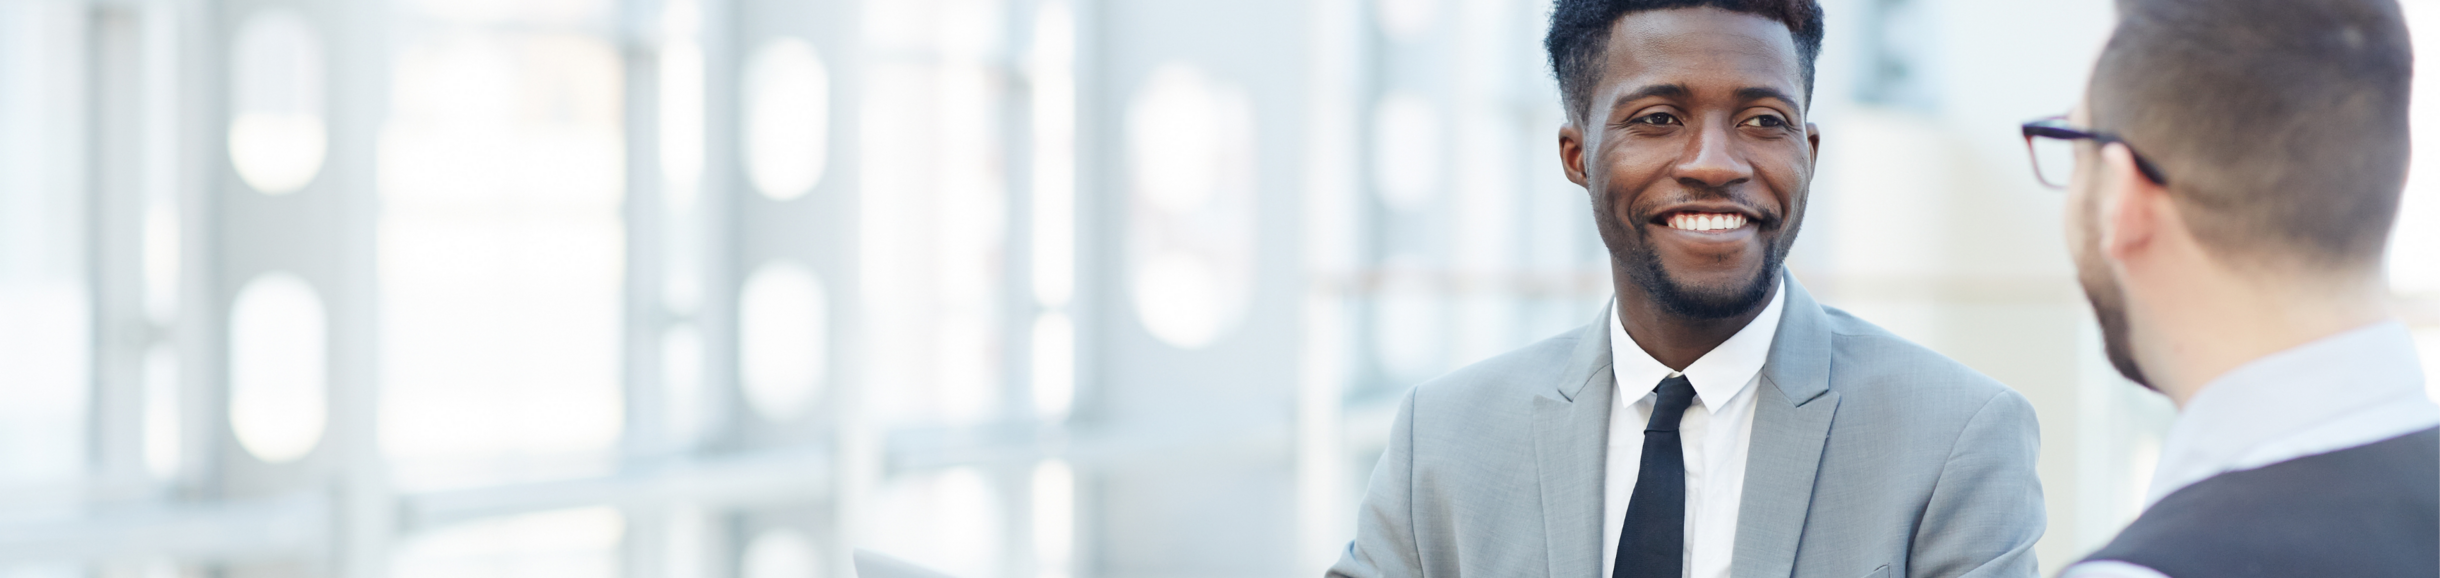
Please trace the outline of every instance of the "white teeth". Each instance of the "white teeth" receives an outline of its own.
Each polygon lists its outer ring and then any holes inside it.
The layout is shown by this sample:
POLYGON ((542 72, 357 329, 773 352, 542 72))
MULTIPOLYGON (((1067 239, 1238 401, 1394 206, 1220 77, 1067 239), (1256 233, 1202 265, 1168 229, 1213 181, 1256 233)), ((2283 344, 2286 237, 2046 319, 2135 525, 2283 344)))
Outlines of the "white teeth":
POLYGON ((1747 224, 1747 219, 1741 214, 1703 214, 1681 213, 1671 217, 1668 223, 1670 227, 1683 230, 1696 231, 1708 231, 1739 229, 1747 224))

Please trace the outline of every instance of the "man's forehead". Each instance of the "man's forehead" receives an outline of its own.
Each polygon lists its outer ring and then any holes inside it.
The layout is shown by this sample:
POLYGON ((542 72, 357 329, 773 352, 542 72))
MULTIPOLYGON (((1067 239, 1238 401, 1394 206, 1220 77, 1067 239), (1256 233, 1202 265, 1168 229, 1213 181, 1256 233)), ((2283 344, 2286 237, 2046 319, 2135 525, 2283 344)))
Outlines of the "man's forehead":
POLYGON ((1614 23, 1606 46, 1602 81, 1612 91, 1654 84, 1678 84, 1697 91, 1759 87, 1777 88, 1792 93, 1801 83, 1801 69, 1792 34, 1784 23, 1762 16, 1710 8, 1680 8, 1629 13, 1614 23))

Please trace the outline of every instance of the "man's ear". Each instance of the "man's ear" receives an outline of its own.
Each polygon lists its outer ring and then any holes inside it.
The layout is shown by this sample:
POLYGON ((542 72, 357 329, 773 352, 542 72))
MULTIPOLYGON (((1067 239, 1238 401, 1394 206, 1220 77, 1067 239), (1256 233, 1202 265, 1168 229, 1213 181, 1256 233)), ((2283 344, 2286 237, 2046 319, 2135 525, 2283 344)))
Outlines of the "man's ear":
POLYGON ((1575 122, 1571 121, 1562 125, 1559 130, 1559 151, 1564 171, 1568 179, 1578 185, 1589 187, 1584 168, 1584 148, 1583 135, 1575 122))
POLYGON ((2123 263, 2154 246, 2159 237, 2180 225, 2167 221, 2178 217, 2167 188, 2142 175, 2131 151, 2124 144, 2111 143, 2100 151, 2104 167, 2099 179, 2103 195, 2100 220, 2106 227, 2101 233, 2102 251, 2114 260, 2123 263))
POLYGON ((1819 128, 1815 123, 1807 122, 1805 126, 1806 137, 1809 144, 1808 174, 1814 174, 1817 168, 1821 142, 1819 128))

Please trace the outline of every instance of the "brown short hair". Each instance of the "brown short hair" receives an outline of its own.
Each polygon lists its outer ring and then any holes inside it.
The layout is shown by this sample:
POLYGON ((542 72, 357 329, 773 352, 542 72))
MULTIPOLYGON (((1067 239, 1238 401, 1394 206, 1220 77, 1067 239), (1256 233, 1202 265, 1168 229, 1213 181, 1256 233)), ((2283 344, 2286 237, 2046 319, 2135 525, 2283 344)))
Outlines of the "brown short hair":
POLYGON ((2118 25, 2097 63, 2087 103, 2097 129, 2119 134, 2140 154, 2159 165, 2191 229, 2211 249, 2236 258, 2274 257, 2339 267, 2377 267, 2396 214, 2409 159, 2408 104, 2413 59, 2408 33, 2395 0, 2118 0, 2118 25))

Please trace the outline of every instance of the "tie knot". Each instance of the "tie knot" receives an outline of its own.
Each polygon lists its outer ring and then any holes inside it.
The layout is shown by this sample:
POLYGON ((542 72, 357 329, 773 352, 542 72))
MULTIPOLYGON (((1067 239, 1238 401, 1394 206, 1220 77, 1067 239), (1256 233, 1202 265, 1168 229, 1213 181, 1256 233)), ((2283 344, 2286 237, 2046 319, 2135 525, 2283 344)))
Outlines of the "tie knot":
POLYGON ((1658 398, 1645 432, 1676 432, 1684 413, 1689 407, 1695 396, 1691 383, 1684 375, 1665 378, 1656 389, 1658 398))

